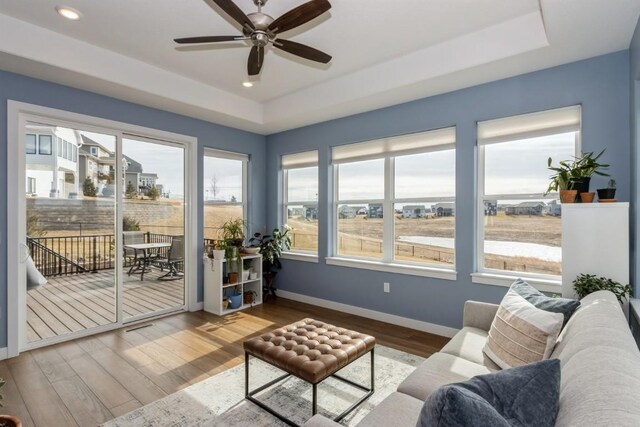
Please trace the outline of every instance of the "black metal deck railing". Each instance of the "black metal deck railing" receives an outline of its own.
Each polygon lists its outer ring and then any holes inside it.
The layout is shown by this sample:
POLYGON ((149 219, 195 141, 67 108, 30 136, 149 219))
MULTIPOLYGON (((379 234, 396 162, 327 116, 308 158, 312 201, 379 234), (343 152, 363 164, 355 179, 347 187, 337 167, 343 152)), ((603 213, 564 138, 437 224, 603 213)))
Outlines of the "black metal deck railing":
MULTIPOLYGON (((115 237, 112 233, 105 235, 96 235, 40 237, 35 238, 27 237, 27 244, 36 267, 45 277, 92 272, 113 269, 117 266, 116 254, 115 237)), ((170 235, 147 232, 144 234, 146 243, 171 243, 174 236, 170 235)), ((124 267, 130 267, 135 260, 131 257, 124 257, 123 262, 124 267)), ((166 258, 169 248, 163 248, 158 251, 159 258, 166 258)), ((178 266, 180 271, 182 266, 178 266)))

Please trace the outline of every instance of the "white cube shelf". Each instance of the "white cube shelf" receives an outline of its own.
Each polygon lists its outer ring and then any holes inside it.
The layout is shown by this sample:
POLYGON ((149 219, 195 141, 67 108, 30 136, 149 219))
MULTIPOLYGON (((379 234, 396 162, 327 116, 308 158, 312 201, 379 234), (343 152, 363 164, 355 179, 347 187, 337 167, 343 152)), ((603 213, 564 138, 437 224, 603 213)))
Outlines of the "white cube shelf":
POLYGON ((225 270, 226 260, 219 260, 207 258, 204 259, 204 311, 219 315, 224 315, 238 311, 262 303, 262 255, 242 255, 243 264, 247 259, 250 264, 250 268, 256 273, 256 277, 243 280, 242 273, 239 273, 238 283, 229 284, 223 282, 223 277, 225 270), (254 302, 250 304, 244 304, 244 297, 240 307, 233 309, 230 308, 224 309, 223 302, 224 297, 232 294, 235 287, 239 287, 239 292, 244 296, 244 292, 250 291, 255 292, 254 298, 254 302))

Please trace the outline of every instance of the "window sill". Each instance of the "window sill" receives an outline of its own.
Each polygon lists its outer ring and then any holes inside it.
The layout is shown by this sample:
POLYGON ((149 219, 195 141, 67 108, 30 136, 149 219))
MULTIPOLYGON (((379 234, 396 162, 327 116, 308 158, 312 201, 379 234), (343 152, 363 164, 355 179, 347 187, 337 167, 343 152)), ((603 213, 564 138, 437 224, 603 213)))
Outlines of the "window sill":
POLYGON ((330 265, 371 270, 410 275, 435 278, 447 280, 457 280, 457 272, 453 270, 433 267, 426 267, 393 263, 336 257, 326 257, 326 263, 330 265))
POLYGON ((317 255, 309 253, 291 252, 283 252, 280 259, 285 259, 297 261, 309 262, 314 263, 318 263, 319 259, 317 255))
POLYGON ((562 293, 562 285, 561 280, 544 279, 536 278, 532 278, 520 275, 499 274, 482 272, 471 273, 472 282, 482 284, 506 287, 510 287, 516 279, 521 278, 540 291, 547 292, 562 293))

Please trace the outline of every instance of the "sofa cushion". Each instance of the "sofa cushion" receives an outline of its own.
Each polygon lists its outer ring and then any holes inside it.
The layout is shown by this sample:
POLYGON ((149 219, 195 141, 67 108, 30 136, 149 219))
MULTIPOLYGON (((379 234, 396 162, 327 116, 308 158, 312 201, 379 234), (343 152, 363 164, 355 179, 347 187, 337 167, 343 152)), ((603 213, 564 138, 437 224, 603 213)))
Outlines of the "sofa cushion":
POLYGON ((541 360, 548 359, 554 347, 565 317, 561 314, 548 312, 535 307, 510 288, 501 302, 493 322, 489 331, 489 335, 484 350, 485 354, 503 369, 520 366, 541 360))
POLYGON ((463 327, 439 352, 450 354, 478 364, 487 366, 490 370, 498 370, 501 368, 485 355, 483 351, 488 336, 488 332, 474 327, 463 327))
POLYGON ((402 393, 394 392, 387 397, 368 414, 362 420, 358 425, 369 427, 409 426, 415 426, 419 417, 424 402, 402 393))
POLYGON ((559 405, 560 383, 560 361, 553 359, 534 363, 486 375, 477 376, 465 382, 447 385, 440 388, 429 397, 422 408, 417 427, 460 426, 495 426, 499 427, 520 426, 554 427, 559 405))
POLYGON ((529 284, 521 279, 517 279, 510 287, 520 295, 537 308, 551 312, 563 314, 564 318, 564 323, 565 325, 572 315, 580 305, 580 301, 574 299, 562 298, 554 298, 546 296, 529 284))
POLYGON ((486 374, 491 372, 487 367, 450 354, 442 353, 435 353, 426 360, 401 383, 397 390, 422 401, 426 400, 430 394, 443 385, 467 380, 471 377, 478 375, 486 374))

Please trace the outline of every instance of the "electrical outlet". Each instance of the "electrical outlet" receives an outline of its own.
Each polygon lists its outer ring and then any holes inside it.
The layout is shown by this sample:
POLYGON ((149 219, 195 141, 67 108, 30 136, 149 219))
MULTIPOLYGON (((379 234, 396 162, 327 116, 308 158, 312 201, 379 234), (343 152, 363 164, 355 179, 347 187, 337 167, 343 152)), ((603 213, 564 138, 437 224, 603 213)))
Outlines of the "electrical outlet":
POLYGON ((384 282, 383 284, 384 288, 384 292, 387 293, 391 292, 390 291, 390 283, 388 282, 384 282))

